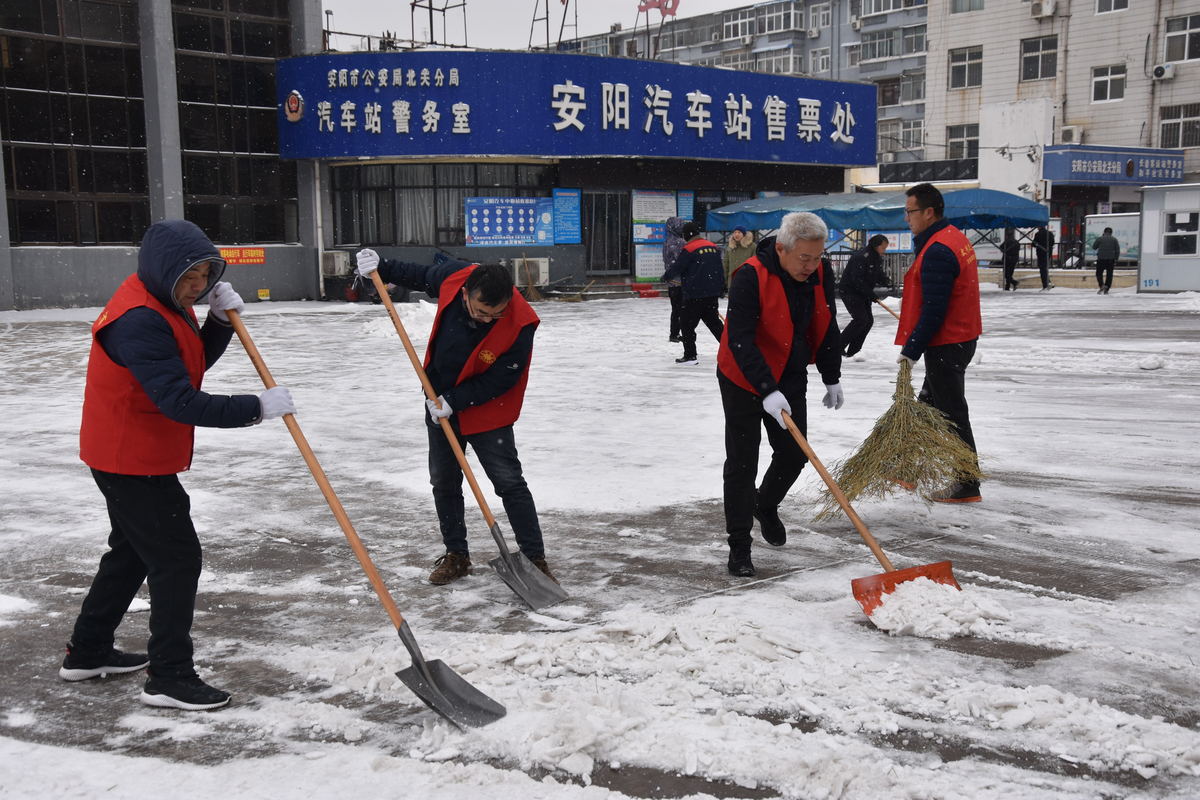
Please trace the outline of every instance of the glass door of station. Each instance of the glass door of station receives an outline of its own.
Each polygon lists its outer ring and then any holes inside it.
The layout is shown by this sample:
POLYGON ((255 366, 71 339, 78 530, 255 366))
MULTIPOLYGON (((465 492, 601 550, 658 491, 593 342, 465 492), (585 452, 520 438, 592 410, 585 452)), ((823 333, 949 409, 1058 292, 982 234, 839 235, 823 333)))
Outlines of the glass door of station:
POLYGON ((584 190, 581 207, 582 239, 585 250, 586 268, 588 276, 619 275, 631 275, 633 264, 631 198, 629 191, 619 192, 591 191, 584 190))

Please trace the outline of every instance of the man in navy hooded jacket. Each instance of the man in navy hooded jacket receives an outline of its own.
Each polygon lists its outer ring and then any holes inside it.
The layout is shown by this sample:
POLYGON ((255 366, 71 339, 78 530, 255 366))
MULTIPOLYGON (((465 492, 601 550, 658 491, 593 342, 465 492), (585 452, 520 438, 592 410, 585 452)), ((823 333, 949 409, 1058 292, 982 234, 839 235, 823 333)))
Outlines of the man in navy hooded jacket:
POLYGON ((229 694, 204 683, 195 672, 190 634, 201 561, 201 546, 190 518, 190 501, 176 474, 190 468, 195 426, 239 428, 296 411, 287 388, 277 387, 255 395, 223 396, 201 392, 202 375, 222 355, 233 336, 227 310, 242 311, 244 303, 228 282, 218 282, 226 266, 218 251, 196 225, 179 219, 151 225, 143 238, 137 272, 123 282, 92 327, 93 342, 88 367, 80 435, 81 454, 106 500, 112 528, 108 546, 76 622, 59 676, 70 681, 149 668, 141 698, 147 705, 195 710, 216 708, 229 703, 229 694), (147 582, 151 599, 149 653, 124 653, 114 648, 114 632, 143 581, 147 582), (191 307, 208 295, 210 312, 201 328, 191 307))

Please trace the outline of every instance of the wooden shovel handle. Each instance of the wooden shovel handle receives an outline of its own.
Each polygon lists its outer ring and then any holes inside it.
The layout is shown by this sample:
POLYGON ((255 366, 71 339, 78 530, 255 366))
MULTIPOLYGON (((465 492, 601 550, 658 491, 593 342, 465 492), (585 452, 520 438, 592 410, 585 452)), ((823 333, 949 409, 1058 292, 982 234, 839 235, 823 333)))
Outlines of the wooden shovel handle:
POLYGON ((879 546, 861 519, 853 509, 845 496, 800 431, 787 411, 781 411, 786 426, 826 484, 863 539, 887 572, 894 572, 895 568, 879 546))
MULTIPOLYGON (((393 623, 398 631, 404 620, 350 521, 293 415, 285 414, 283 419, 362 567, 393 623)), ((229 320, 267 389, 274 388, 276 384, 236 310, 226 310, 229 320)))
MULTIPOLYGON (((375 269, 370 275, 394 325, 428 398, 440 407, 440 403, 392 302, 386 287, 378 273, 375 269)), ((471 469, 459 442, 447 418, 440 418, 440 424, 451 446, 484 516, 489 528, 494 527, 496 522, 471 469)))
POLYGON ((898 314, 876 297, 875 300, 882 307, 886 310, 894 317, 898 320, 900 320, 900 316, 898 314))

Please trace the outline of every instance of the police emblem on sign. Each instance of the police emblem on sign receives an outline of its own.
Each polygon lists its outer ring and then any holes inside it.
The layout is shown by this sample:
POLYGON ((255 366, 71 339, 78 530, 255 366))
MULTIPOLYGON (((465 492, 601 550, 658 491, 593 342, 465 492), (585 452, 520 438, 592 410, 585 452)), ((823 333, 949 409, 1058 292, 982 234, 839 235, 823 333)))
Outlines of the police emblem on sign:
POLYGON ((293 90, 287 97, 285 101, 285 115, 288 121, 294 123, 302 119, 304 112, 304 102, 302 97, 298 91, 293 90))
POLYGON ((490 365, 496 361, 497 357, 495 354, 488 350, 484 350, 479 353, 478 358, 487 364, 490 365))

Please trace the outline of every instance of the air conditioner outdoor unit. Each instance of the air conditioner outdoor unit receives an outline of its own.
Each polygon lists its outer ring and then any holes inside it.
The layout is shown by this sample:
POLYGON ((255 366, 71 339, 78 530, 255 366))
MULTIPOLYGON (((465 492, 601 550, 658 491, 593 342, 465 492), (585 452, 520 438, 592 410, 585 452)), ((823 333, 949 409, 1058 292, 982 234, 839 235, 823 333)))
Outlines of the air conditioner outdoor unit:
POLYGON ((1152 70, 1152 79, 1158 81, 1174 79, 1175 66, 1174 64, 1155 65, 1152 70))
POLYGON ((1061 127, 1060 136, 1060 140, 1062 144, 1081 144, 1084 134, 1084 126, 1072 125, 1061 127))
POLYGON ((885 153, 880 153, 878 159, 879 163, 891 163, 895 161, 895 152, 883 152, 885 153))
POLYGON ((345 251, 324 251, 322 254, 322 271, 325 276, 343 276, 349 274, 350 270, 349 265, 349 253, 345 251))
POLYGON ((820 34, 820 29, 815 27, 808 29, 807 34, 809 38, 818 38, 820 34))
POLYGON ((1030 16, 1035 19, 1042 18, 1053 17, 1055 13, 1056 0, 1034 0, 1030 5, 1030 16))
POLYGON ((752 36, 747 35, 740 38, 740 42, 742 46, 749 46, 753 40, 752 36))
POLYGON ((711 36, 711 41, 716 42, 721 41, 721 32, 714 32, 711 36))
POLYGON ((850 23, 852 30, 859 31, 862 27, 862 21, 856 17, 852 17, 850 23))
POLYGON ((514 258, 509 260, 509 265, 511 269, 514 283, 519 289, 527 286, 526 271, 527 266, 529 275, 533 282, 534 286, 546 286, 549 282, 549 258, 514 258))

